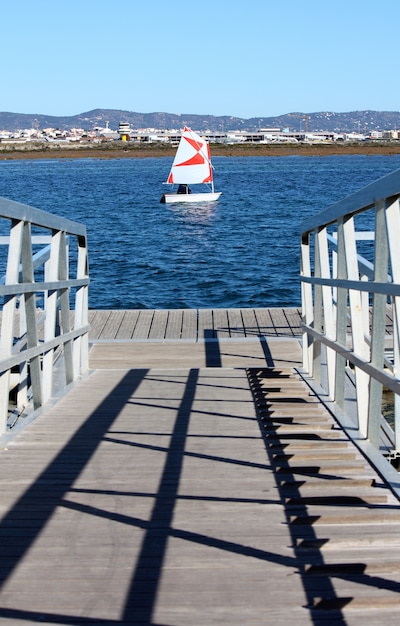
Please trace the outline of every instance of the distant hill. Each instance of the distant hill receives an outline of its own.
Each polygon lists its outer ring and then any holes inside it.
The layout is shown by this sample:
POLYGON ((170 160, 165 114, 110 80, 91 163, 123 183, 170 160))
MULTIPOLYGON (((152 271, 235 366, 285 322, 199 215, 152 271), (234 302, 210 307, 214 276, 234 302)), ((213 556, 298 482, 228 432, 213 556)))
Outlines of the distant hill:
POLYGON ((295 112, 273 117, 258 117, 247 119, 229 116, 221 116, 186 114, 154 113, 140 113, 122 110, 102 109, 96 109, 91 111, 74 116, 54 116, 38 114, 22 114, 6 112, 0 112, 0 130, 7 130, 14 131, 29 128, 56 128, 61 129, 80 128, 91 130, 97 126, 104 127, 108 120, 110 129, 117 130, 120 122, 128 122, 132 128, 180 129, 187 125, 196 130, 202 131, 209 130, 213 132, 235 130, 257 131, 261 128, 288 128, 292 131, 306 130, 306 118, 308 118, 308 131, 355 132, 366 132, 372 130, 387 130, 400 128, 400 111, 356 111, 344 113, 324 112, 307 113, 295 112))

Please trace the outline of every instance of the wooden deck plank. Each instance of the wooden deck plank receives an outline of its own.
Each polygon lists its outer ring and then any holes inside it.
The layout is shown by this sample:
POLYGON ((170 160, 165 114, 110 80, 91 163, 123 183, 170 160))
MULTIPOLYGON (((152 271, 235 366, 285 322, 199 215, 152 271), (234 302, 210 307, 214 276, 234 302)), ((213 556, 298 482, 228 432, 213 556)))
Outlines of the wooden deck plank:
POLYGON ((259 331, 262 335, 269 336, 275 336, 275 329, 271 318, 270 309, 255 308, 254 311, 256 318, 259 331))
POLYGON ((301 336, 302 330, 301 324, 302 322, 301 313, 301 309, 297 308, 284 308, 283 313, 289 327, 292 336, 301 336))
POLYGON ((183 315, 181 337, 183 339, 191 339, 197 341, 198 337, 198 311, 194 309, 183 309, 183 315))
POLYGON ((115 339, 124 316, 125 312, 122 310, 113 310, 108 317, 104 325, 99 334, 99 338, 101 339, 105 337, 108 338, 115 339))
POLYGON ((165 339, 166 332, 168 320, 168 310, 155 310, 154 314, 150 330, 149 329, 148 338, 151 340, 161 340, 165 339))
POLYGON ((214 335, 220 339, 229 338, 230 334, 228 318, 228 313, 226 309, 213 309, 212 313, 213 317, 213 321, 214 335))
POLYGON ((229 336, 232 338, 245 338, 246 335, 241 311, 240 309, 228 309, 227 311, 229 330, 229 336))
POLYGON ((131 339, 133 335, 134 331, 140 312, 139 310, 125 310, 124 313, 123 319, 117 332, 116 339, 131 339))
POLYGON ((393 335, 393 314, 392 309, 388 304, 386 307, 386 333, 392 335, 393 335))
POLYGON ((139 340, 147 340, 148 338, 154 315, 155 311, 153 310, 141 310, 133 333, 132 338, 139 340))
POLYGON ((282 308, 274 308, 269 310, 269 311, 276 335, 278 336, 282 336, 293 335, 289 325, 286 317, 282 308))
POLYGON ((213 320, 213 314, 212 309, 198 309, 198 340, 210 339, 215 337, 214 325, 213 320))
POLYGON ((252 338, 256 337, 260 334, 256 317, 254 309, 247 308, 241 309, 241 313, 245 332, 245 336, 252 338))
POLYGON ((89 339, 97 339, 100 337, 108 318, 112 315, 112 311, 108 310, 90 310, 88 313, 88 319, 90 326, 89 339))
POLYGON ((182 335, 183 313, 183 309, 178 309, 174 310, 168 310, 168 321, 165 333, 165 339, 180 339, 182 335))

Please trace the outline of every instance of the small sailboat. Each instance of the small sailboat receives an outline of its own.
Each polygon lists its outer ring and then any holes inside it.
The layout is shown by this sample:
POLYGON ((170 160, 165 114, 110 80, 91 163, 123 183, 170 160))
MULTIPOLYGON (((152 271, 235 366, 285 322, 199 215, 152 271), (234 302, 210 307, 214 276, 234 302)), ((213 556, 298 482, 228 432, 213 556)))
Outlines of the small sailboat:
POLYGON ((218 200, 222 192, 214 192, 213 173, 211 162, 209 143, 189 128, 185 127, 174 159, 168 179, 165 184, 178 185, 177 191, 169 193, 163 194, 160 201, 162 203, 190 202, 194 203, 201 202, 210 202, 218 200), (206 184, 209 191, 197 193, 191 190, 189 186, 193 184, 206 184))

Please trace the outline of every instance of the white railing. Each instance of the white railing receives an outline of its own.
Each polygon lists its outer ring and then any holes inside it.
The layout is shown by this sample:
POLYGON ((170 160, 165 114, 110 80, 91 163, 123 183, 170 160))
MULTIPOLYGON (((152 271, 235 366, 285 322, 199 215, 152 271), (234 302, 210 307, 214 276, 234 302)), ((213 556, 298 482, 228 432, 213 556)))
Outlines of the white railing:
POLYGON ((358 435, 377 447, 397 456, 400 449, 400 382, 399 378, 400 364, 400 169, 339 202, 302 224, 301 261, 302 302, 304 330, 303 341, 303 369, 325 389, 329 399, 344 411, 350 379, 354 385, 358 435), (394 420, 389 424, 382 416, 382 390, 394 392, 394 420))
POLYGON ((0 295, 3 299, 0 341, 0 434, 4 434, 10 426, 22 413, 39 408, 54 395, 56 384, 54 372, 57 360, 57 371, 62 373, 62 381, 57 381, 58 386, 67 386, 88 369, 88 262, 86 230, 85 226, 26 205, 0 198, 0 245, 0 250, 4 253, 0 261, 4 268, 4 276, 0 283, 0 295))

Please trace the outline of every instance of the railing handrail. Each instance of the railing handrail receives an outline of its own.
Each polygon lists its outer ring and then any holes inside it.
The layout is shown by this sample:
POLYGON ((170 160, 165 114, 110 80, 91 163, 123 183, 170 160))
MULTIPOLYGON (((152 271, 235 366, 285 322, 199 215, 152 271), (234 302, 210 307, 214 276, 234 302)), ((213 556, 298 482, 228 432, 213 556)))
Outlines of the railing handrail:
POLYGON ((7 266, 4 279, 0 280, 0 295, 3 299, 0 348, 0 434, 5 433, 10 412, 10 390, 16 388, 16 414, 39 408, 53 396, 54 362, 62 354, 65 387, 88 369, 88 288, 89 282, 86 227, 82 224, 5 198, 0 198, 0 220, 9 224, 9 235, 0 237, 0 245, 8 244, 7 266), (49 234, 31 234, 32 227, 49 234), (37 306, 39 300, 43 302, 43 309, 37 306), (71 244, 77 247, 71 253, 71 244), (71 275, 73 264, 75 275, 71 275))
POLYGON ((73 235, 86 237, 87 234, 85 225, 34 207, 8 199, 0 196, 0 217, 9 219, 28 222, 35 226, 39 226, 44 228, 67 232, 73 235))
POLYGON ((303 235, 314 230, 319 227, 329 225, 344 217, 350 213, 356 214, 374 206, 379 201, 396 195, 400 193, 400 170, 395 171, 366 186, 354 193, 328 207, 315 215, 310 217, 303 221, 300 227, 303 235))

